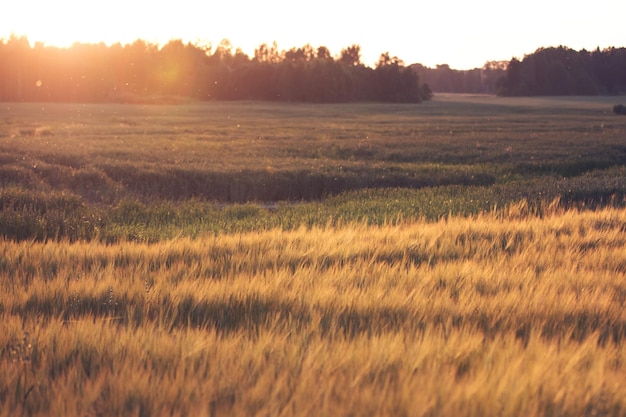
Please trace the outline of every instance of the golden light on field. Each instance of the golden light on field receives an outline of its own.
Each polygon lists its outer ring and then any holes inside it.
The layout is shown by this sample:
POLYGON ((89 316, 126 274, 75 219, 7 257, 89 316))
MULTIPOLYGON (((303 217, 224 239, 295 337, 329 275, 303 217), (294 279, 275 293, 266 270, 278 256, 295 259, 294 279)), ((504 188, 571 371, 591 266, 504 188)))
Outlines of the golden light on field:
POLYGON ((216 45, 223 39, 229 39, 233 45, 251 56, 258 45, 275 41, 284 49, 309 44, 328 47, 332 53, 338 54, 342 48, 355 44, 361 45, 364 63, 372 65, 381 53, 388 52, 408 63, 419 62, 428 66, 446 63, 457 69, 479 67, 489 60, 506 60, 532 52, 541 47, 564 45, 575 49, 617 46, 624 46, 621 17, 626 11, 626 5, 616 0, 598 0, 592 8, 559 0, 551 3, 532 1, 513 9, 493 0, 481 0, 477 2, 432 2, 410 5, 400 0, 388 0, 383 7, 351 0, 342 2, 323 0, 313 3, 295 3, 284 0, 212 2, 196 2, 189 0, 171 2, 125 1, 119 0, 86 3, 74 0, 47 1, 36 0, 16 2, 4 7, 0 19, 0 38, 6 38, 13 34, 27 37, 32 42, 40 41, 48 45, 68 46, 77 41, 92 43, 130 43, 138 39, 163 44, 172 39, 216 45))

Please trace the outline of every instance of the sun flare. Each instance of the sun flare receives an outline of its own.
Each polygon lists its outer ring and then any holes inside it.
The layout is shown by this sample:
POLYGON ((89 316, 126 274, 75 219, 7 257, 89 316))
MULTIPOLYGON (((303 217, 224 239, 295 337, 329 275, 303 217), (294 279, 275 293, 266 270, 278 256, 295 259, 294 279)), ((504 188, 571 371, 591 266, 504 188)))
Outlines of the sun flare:
POLYGON ((320 0, 313 5, 296 5, 285 0, 218 2, 197 2, 190 0, 179 0, 175 3, 113 0, 100 3, 65 0, 54 1, 33 0, 16 2, 4 7, 0 17, 0 40, 14 34, 46 45, 66 47, 76 42, 91 43, 131 43, 138 39, 163 45, 172 39, 216 45, 223 39, 229 39, 234 46, 249 54, 260 44, 276 42, 283 48, 299 47, 309 43, 315 46, 325 46, 335 53, 347 46, 358 43, 362 48, 365 63, 374 64, 382 52, 389 52, 408 63, 420 63, 430 66, 447 63, 453 68, 464 69, 480 67, 488 60, 507 60, 532 52, 540 47, 564 45, 575 49, 624 46, 621 17, 625 11, 623 5, 611 0, 597 0, 592 11, 560 1, 547 4, 532 0, 516 12, 516 19, 492 18, 492 12, 500 7, 494 0, 480 0, 471 4, 454 0, 453 4, 430 2, 422 4, 415 10, 407 10, 406 3, 400 0, 388 0, 382 8, 350 0, 342 2, 320 0), (528 22, 533 22, 533 31, 528 30, 528 22))

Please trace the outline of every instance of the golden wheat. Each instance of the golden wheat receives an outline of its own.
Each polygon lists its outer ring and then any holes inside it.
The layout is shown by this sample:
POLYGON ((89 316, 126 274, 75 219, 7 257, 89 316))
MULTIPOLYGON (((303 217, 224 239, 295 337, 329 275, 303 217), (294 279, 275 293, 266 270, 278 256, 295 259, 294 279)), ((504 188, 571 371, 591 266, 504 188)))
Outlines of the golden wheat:
POLYGON ((177 239, 155 244, 126 243, 107 245, 94 242, 20 243, 5 241, 0 246, 0 310, 3 330, 0 334, 0 415, 349 415, 480 416, 623 415, 626 411, 626 312, 626 210, 562 211, 555 207, 541 218, 531 215, 522 202, 507 211, 481 214, 472 218, 449 217, 438 222, 412 221, 382 226, 359 224, 177 239))

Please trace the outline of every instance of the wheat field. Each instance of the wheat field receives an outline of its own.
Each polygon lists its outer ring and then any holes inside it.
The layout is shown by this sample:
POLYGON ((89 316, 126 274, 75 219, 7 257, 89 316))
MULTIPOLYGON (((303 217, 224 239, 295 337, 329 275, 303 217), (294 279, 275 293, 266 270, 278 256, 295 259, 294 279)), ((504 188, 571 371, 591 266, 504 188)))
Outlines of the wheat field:
POLYGON ((438 221, 407 220, 381 226, 356 223, 170 239, 155 243, 124 242, 112 245, 94 241, 20 242, 5 240, 0 245, 0 349, 0 416, 61 416, 458 416, 626 416, 626 244, 626 210, 612 208, 584 211, 560 209, 556 202, 539 216, 530 212, 524 202, 502 210, 466 217, 449 216, 438 221))

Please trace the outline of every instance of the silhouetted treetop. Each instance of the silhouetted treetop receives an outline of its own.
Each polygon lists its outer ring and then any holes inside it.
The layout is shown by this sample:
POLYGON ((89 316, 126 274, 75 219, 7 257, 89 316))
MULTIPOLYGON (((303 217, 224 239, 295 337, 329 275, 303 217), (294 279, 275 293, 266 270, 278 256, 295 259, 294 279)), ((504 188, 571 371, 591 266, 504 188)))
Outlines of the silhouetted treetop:
POLYGON ((342 48, 340 59, 339 59, 342 64, 349 66, 356 66, 361 65, 361 60, 360 45, 353 45, 343 49, 342 48))

